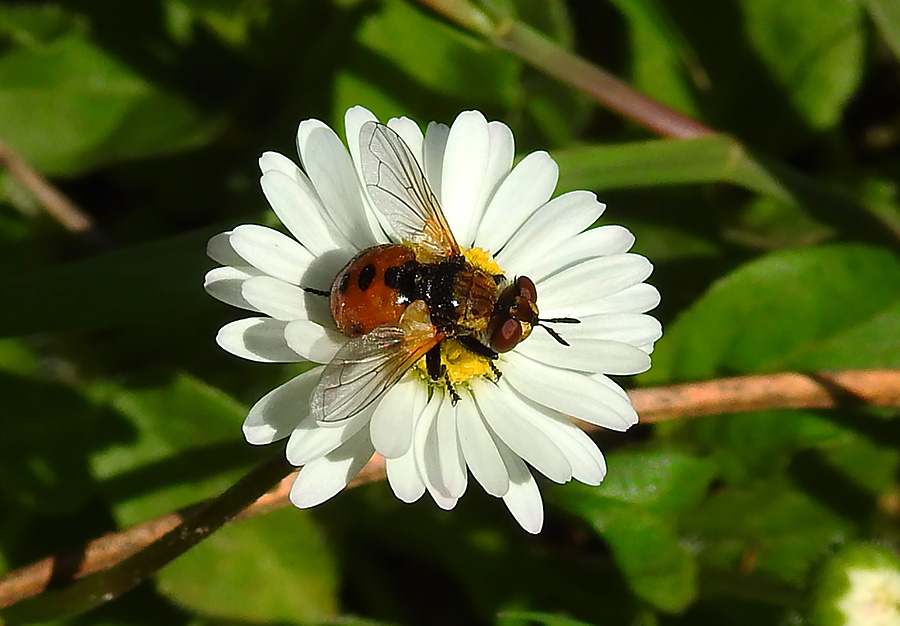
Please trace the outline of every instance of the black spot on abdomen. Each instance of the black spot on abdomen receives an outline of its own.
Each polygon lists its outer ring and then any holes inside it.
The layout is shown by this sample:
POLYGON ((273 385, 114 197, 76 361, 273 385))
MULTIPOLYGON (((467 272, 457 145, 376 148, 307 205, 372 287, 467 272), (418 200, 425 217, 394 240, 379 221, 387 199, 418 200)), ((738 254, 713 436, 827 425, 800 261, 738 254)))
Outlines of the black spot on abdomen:
POLYGON ((341 294, 345 294, 349 286, 350 274, 346 272, 341 278, 340 282, 338 286, 338 292, 341 294))
POLYGON ((367 264, 361 269, 357 279, 358 288, 362 291, 366 291, 371 285, 376 276, 376 267, 372 264, 367 264))

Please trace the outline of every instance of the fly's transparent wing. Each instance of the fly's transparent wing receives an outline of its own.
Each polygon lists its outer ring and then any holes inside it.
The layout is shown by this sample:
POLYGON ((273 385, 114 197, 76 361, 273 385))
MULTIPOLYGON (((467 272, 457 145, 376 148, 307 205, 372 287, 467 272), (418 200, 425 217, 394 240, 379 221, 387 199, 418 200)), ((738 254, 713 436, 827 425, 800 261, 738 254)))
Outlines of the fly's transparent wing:
POLYGON ((421 246, 433 257, 444 257, 460 255, 460 249, 451 232, 439 204, 430 187, 420 166, 402 138, 387 126, 374 121, 364 123, 360 132, 361 166, 366 187, 376 207, 402 239, 414 245, 421 246))
POLYGON ((359 413, 389 389, 423 356, 444 338, 431 324, 412 332, 393 326, 381 326, 367 334, 353 339, 340 349, 331 362, 326 365, 311 398, 311 410, 317 421, 332 423, 349 418, 359 413))

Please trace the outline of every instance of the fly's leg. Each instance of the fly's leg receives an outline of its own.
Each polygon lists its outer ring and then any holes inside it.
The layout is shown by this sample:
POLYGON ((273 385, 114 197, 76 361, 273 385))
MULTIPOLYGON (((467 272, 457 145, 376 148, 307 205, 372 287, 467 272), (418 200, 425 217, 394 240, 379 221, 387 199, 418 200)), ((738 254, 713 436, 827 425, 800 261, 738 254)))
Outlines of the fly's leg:
POLYGON ((490 361, 489 363, 493 376, 491 380, 496 386, 502 376, 502 372, 498 369, 494 361, 490 361))
POLYGON ((492 361, 498 358, 498 353, 489 347, 483 344, 471 335, 464 335, 456 337, 460 344, 472 352, 476 354, 492 361))
POLYGON ((439 381, 445 377, 445 368, 441 362, 441 344, 439 343, 426 353, 426 368, 428 375, 433 382, 439 381))
POLYGON ((451 382, 446 372, 444 378, 447 391, 451 399, 452 406, 456 406, 456 405, 461 399, 459 395, 456 391, 451 382))
POLYGON ((434 383, 443 379, 449 396, 450 396, 452 405, 455 406, 461 398, 451 383, 448 372, 441 362, 441 353, 440 349, 441 345, 440 343, 426 353, 426 369, 430 378, 434 383))

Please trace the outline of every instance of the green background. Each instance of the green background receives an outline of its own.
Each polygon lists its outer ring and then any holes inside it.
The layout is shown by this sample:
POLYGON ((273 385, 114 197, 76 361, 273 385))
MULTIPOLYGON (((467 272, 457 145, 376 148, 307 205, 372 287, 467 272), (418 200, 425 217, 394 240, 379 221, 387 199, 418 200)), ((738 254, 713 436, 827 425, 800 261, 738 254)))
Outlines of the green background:
MULTIPOLYGON (((101 248, 55 224, 16 178, 0 170, 0 568, 7 570, 218 493, 267 454, 244 443, 239 427, 248 407, 298 368, 242 362, 215 347, 217 327, 240 314, 204 294, 205 240, 239 223, 275 223, 258 186, 256 159, 266 149, 293 156, 297 123, 314 116, 341 130, 344 109, 361 103, 383 119, 397 115, 449 123, 460 110, 477 108, 515 130, 518 155, 547 148, 562 166, 559 190, 592 189, 609 207, 601 222, 623 224, 637 235, 635 250, 651 259, 663 301, 656 313, 666 327, 650 372, 623 384, 644 386, 782 370, 900 367, 900 63, 900 16, 888 0, 612 0, 608 2, 507 0, 499 8, 663 102, 724 134, 689 140, 660 139, 492 45, 403 0, 69 0, 60 3, 0 3, 0 137, 91 215, 109 239, 101 248)), ((411 506, 397 502, 384 482, 348 491, 312 511, 284 510, 229 526, 128 594, 93 612, 59 622, 78 625, 407 624, 690 625, 816 623, 807 609, 820 570, 842 544, 858 541, 897 545, 899 428, 894 411, 855 406, 831 411, 775 411, 680 420, 595 436, 608 458, 609 476, 600 488, 540 483, 548 511, 544 532, 535 538, 520 530, 500 502, 473 487, 451 514, 426 499, 411 506)))

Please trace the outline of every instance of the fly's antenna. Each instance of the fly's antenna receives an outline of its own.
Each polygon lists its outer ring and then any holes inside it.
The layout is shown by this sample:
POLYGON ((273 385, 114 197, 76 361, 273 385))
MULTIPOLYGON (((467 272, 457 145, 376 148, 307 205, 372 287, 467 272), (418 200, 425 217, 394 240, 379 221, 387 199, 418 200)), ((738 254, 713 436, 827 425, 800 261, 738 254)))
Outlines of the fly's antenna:
POLYGON ((554 339, 561 344, 568 347, 570 345, 559 333, 549 326, 545 325, 548 323, 562 323, 575 324, 580 323, 580 320, 568 317, 560 317, 558 318, 538 318, 534 325, 541 327, 554 339))

